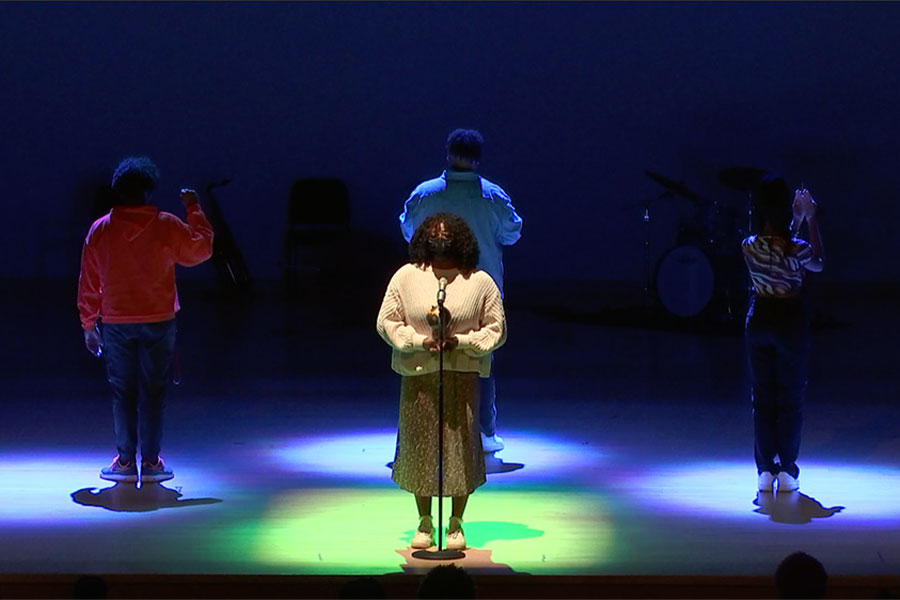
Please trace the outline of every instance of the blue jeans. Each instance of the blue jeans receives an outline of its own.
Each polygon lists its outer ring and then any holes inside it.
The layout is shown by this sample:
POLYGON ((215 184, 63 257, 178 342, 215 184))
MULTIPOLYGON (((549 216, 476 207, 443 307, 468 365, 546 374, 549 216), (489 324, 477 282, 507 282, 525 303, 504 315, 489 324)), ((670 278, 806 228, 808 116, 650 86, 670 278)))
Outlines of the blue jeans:
POLYGON ((784 471, 795 477, 800 473, 796 463, 799 452, 801 435, 803 398, 806 385, 810 342, 808 309, 804 298, 780 299, 754 298, 749 309, 745 331, 746 346, 751 379, 755 445, 754 452, 758 472, 768 471, 774 473, 784 471))
POLYGON ((491 372, 489 378, 479 378, 480 392, 480 404, 479 425, 481 433, 488 437, 493 436, 496 432, 496 421, 497 413, 495 401, 496 397, 495 366, 496 364, 492 355, 491 372))
POLYGON ((113 415, 117 450, 122 461, 135 461, 139 434, 142 461, 155 463, 159 455, 162 431, 165 396, 174 350, 176 334, 176 320, 151 323, 102 324, 101 329, 107 377, 113 391, 113 415))

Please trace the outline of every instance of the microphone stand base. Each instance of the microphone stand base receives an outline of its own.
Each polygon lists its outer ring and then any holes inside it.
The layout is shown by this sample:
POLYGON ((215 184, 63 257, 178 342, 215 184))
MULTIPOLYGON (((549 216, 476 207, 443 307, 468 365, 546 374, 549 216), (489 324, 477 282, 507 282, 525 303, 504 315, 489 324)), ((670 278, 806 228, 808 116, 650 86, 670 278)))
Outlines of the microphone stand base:
POLYGON ((411 556, 418 559, 431 560, 454 560, 464 558, 465 555, 462 551, 449 549, 444 549, 442 550, 429 551, 427 550, 418 550, 411 553, 411 556))

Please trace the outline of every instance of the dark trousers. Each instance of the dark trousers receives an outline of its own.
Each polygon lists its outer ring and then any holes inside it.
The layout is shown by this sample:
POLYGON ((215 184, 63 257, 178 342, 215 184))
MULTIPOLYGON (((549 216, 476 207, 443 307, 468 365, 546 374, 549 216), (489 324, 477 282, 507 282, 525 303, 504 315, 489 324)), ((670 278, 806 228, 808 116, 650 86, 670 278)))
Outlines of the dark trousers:
POLYGON ((774 473, 784 471, 795 477, 800 473, 796 463, 799 452, 801 438, 803 397, 806 385, 810 342, 808 308, 804 298, 779 299, 753 298, 749 309, 745 329, 746 346, 750 373, 755 445, 755 460, 759 472, 768 471, 774 473))
POLYGON ((174 350, 176 334, 176 320, 152 323, 101 324, 107 377, 113 391, 113 415, 117 450, 122 462, 135 460, 139 438, 142 461, 155 463, 159 455, 162 432, 165 396, 174 350))

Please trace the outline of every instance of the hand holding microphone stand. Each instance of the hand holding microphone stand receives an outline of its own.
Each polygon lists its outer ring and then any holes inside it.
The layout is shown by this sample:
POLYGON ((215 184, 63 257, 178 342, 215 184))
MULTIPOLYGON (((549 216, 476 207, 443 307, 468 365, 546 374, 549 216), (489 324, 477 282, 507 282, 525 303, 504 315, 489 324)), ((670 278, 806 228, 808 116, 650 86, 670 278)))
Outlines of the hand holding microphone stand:
POLYGON ((438 324, 437 346, 439 355, 438 402, 438 504, 437 551, 418 550, 410 555, 415 558, 430 560, 452 560, 466 557, 462 551, 442 548, 443 514, 442 508, 443 504, 443 415, 444 394, 443 383, 443 356, 446 339, 446 317, 444 308, 447 280, 444 276, 439 279, 439 289, 437 294, 438 324))

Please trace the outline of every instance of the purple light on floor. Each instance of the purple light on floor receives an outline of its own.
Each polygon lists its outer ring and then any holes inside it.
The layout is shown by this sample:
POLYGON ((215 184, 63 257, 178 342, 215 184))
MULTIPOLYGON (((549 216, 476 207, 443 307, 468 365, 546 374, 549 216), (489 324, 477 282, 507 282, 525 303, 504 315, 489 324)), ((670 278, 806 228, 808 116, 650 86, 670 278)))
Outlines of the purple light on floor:
MULTIPOLYGON (((78 454, 72 450, 60 454, 16 453, 3 453, 0 458, 0 524, 21 523, 63 525, 79 525, 89 522, 126 518, 128 514, 139 514, 132 511, 116 512, 73 502, 72 493, 93 488, 92 493, 115 485, 98 477, 99 470, 110 462, 107 454, 78 454)), ((175 465, 176 479, 164 483, 167 488, 189 491, 192 497, 221 497, 215 474, 195 466, 175 465)), ((162 514, 170 511, 159 510, 154 513, 162 514)))
MULTIPOLYGON (((390 471, 384 466, 394 458, 396 438, 396 430, 385 431, 349 432, 342 434, 301 438, 288 441, 275 451, 275 457, 287 469, 300 472, 335 475, 351 478, 385 482, 390 481, 390 471)), ((503 433, 506 449, 497 454, 506 462, 524 463, 524 468, 501 477, 514 476, 515 480, 550 480, 563 478, 576 474, 583 476, 584 472, 602 463, 605 457, 602 452, 590 446, 563 442, 553 437, 525 432, 503 433)))
MULTIPOLYGON (((668 466, 637 474, 619 483, 623 490, 639 501, 673 510, 731 518, 759 518, 759 508, 765 513, 775 504, 769 494, 756 504, 756 469, 752 462, 710 462, 668 466)), ((783 509, 788 501, 805 503, 804 510, 812 519, 835 516, 842 520, 865 521, 897 520, 900 516, 900 469, 894 466, 839 464, 819 462, 804 462, 801 466, 800 489, 793 499, 784 494, 779 494, 779 506, 783 509)))

